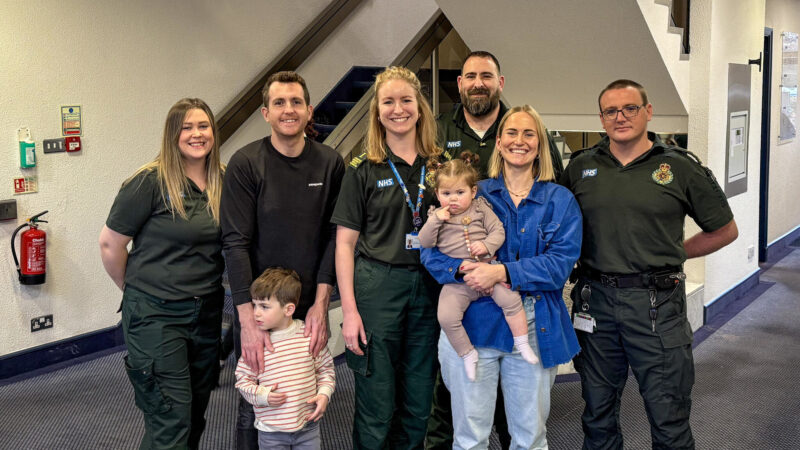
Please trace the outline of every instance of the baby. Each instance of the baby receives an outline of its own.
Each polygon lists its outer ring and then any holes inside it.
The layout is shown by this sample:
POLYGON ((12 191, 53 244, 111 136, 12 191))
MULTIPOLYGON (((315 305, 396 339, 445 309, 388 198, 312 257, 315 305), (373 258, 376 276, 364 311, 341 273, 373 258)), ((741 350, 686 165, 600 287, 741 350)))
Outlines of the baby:
MULTIPOLYGON (((478 173, 473 165, 477 164, 478 156, 465 151, 456 159, 446 162, 434 174, 434 184, 438 200, 442 206, 428 215, 428 219, 420 231, 419 238, 421 246, 427 248, 437 247, 447 256, 459 259, 489 260, 502 245, 505 239, 503 224, 493 212, 488 202, 482 197, 476 198, 478 173)), ((438 310, 438 320, 452 346, 463 359, 467 376, 471 381, 475 381, 478 355, 461 323, 464 313, 471 302, 484 295, 463 284, 451 283, 443 286, 440 294, 438 310)), ((528 341, 527 319, 523 310, 520 294, 499 282, 493 287, 492 298, 502 309, 514 339, 514 343, 523 358, 532 365, 539 362, 528 341)))

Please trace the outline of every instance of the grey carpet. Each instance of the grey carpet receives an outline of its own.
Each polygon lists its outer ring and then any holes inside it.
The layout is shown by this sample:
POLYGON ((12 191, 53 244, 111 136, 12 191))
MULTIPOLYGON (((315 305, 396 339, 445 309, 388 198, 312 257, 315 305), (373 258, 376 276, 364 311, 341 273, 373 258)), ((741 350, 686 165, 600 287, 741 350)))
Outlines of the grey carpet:
MULTIPOLYGON (((698 449, 800 449, 800 396, 797 379, 800 368, 800 346, 797 329, 800 318, 800 250, 795 250, 762 274, 761 280, 775 283, 740 313, 722 326, 695 349, 696 379, 693 398, 692 425, 698 449)), ((0 449, 19 450, 90 449, 135 449, 142 432, 142 419, 133 405, 132 393, 122 366, 122 351, 0 387, 0 449)), ((581 445, 580 415, 583 408, 579 382, 556 383, 552 395, 552 408, 548 426, 548 441, 552 449, 578 449, 581 445)), ((322 424, 323 449, 337 450, 350 449, 353 408, 353 375, 342 363, 337 368, 337 389, 322 424)), ((202 449, 233 449, 235 392, 233 388, 232 358, 221 376, 221 387, 214 391, 207 414, 208 426, 201 445, 202 449)), ((622 401, 622 422, 626 449, 650 449, 649 428, 635 380, 630 377, 622 401)), ((490 449, 499 448, 494 439, 490 449)))

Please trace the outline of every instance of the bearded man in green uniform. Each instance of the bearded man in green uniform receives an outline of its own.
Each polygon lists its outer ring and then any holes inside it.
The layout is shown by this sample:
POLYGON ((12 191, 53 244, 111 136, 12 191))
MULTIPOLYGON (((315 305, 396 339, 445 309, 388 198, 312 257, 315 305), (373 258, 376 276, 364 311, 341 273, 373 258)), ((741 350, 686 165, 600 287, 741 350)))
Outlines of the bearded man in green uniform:
POLYGON ((559 182, 573 192, 582 210, 584 221, 584 239, 579 265, 579 279, 572 292, 575 325, 582 351, 573 361, 582 381, 582 395, 586 403, 583 415, 584 449, 623 449, 623 440, 619 419, 620 402, 630 366, 639 385, 651 427, 652 448, 693 449, 695 445, 689 424, 694 369, 691 346, 692 332, 686 313, 685 286, 682 265, 686 259, 709 254, 736 240, 738 230, 726 198, 712 174, 694 155, 683 149, 665 144, 653 133, 646 132, 654 110, 642 85, 630 80, 617 80, 608 85, 599 96, 600 117, 607 136, 595 146, 575 153, 559 182), (703 231, 685 240, 683 228, 686 215, 691 216, 703 231))
MULTIPOLYGON (((500 100, 505 83, 505 77, 501 75, 499 62, 493 54, 485 51, 474 51, 467 56, 462 66, 461 74, 457 79, 461 103, 457 104, 453 112, 442 114, 437 120, 438 142, 444 151, 442 157, 447 160, 454 158, 464 151, 469 151, 480 156, 479 173, 481 179, 487 178, 487 165, 494 150, 498 124, 508 109, 500 100)), ((552 138, 548 135, 552 159, 557 179, 563 171, 562 159, 552 138)))

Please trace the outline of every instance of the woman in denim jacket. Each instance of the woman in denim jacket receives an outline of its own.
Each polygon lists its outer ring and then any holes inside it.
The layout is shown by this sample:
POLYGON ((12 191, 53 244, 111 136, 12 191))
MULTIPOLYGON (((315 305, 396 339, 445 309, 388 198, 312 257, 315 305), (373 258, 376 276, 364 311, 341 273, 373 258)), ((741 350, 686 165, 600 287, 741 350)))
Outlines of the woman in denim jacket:
POLYGON ((488 294, 496 283, 503 282, 520 292, 528 321, 529 341, 542 363, 534 365, 527 363, 513 347, 513 340, 501 310, 488 296, 473 302, 464 315, 463 324, 470 339, 478 350, 479 358, 476 381, 472 382, 466 376, 461 359, 442 332, 439 342, 439 357, 443 379, 451 393, 454 431, 454 449, 486 449, 491 430, 498 380, 501 378, 512 448, 547 448, 545 424, 550 410, 550 391, 555 379, 558 364, 569 362, 580 349, 561 292, 573 266, 580 254, 582 231, 582 218, 577 202, 568 190, 554 183, 554 173, 544 126, 539 115, 531 106, 514 107, 506 113, 499 124, 496 147, 490 162, 488 179, 479 182, 478 195, 486 198, 504 225, 507 239, 497 253, 497 264, 477 263, 473 261, 452 259, 435 249, 422 249, 422 260, 432 275, 441 283, 463 282, 474 289, 488 294))

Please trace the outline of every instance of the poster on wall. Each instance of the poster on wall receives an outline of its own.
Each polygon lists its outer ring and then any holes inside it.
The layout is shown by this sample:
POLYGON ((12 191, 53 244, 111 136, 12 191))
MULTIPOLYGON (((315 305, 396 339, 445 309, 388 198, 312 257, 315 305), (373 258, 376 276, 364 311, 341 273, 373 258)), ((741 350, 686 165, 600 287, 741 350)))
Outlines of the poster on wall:
POLYGON ((778 142, 780 144, 792 141, 796 135, 797 84, 798 72, 798 34, 790 32, 782 32, 782 60, 781 85, 781 107, 780 126, 778 142))

